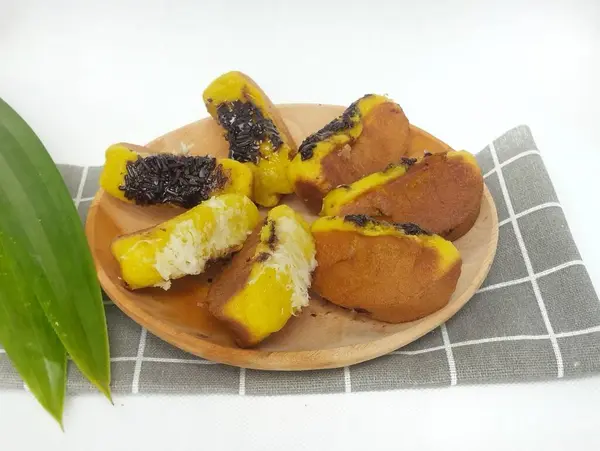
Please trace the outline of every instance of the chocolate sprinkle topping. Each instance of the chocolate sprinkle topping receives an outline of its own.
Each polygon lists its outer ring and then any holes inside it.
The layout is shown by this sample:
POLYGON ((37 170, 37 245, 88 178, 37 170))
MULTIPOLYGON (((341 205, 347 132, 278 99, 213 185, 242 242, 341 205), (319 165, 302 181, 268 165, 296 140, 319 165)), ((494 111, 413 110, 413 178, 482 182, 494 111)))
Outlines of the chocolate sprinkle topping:
POLYGON ((267 243, 270 249, 274 251, 278 240, 277 234, 276 236, 275 221, 270 220, 272 221, 269 221, 269 226, 270 228, 268 241, 267 243))
POLYGON ((255 261, 260 263, 263 262, 264 262, 272 255, 266 252, 262 252, 255 257, 255 261))
POLYGON ((398 230, 402 231, 407 235, 426 235, 430 236, 432 233, 423 229, 419 226, 413 223, 393 223, 394 227, 398 230))
POLYGON ((232 102, 223 102, 217 108, 217 116, 219 124, 226 130, 225 137, 229 143, 230 148, 229 153, 229 157, 240 162, 248 162, 257 164, 260 156, 259 151, 260 144, 266 140, 270 141, 275 151, 278 150, 283 143, 280 135, 273 122, 269 119, 265 118, 261 111, 251 101, 245 102, 237 100, 232 102))
POLYGON ((302 161, 312 158, 314 149, 318 143, 341 131, 351 128, 354 124, 352 117, 359 113, 358 106, 358 102, 364 98, 372 96, 374 94, 367 94, 350 105, 341 115, 330 122, 321 129, 306 138, 301 144, 299 148, 299 152, 301 156, 302 161))
POLYGON ((414 158, 410 158, 402 157, 401 160, 401 164, 406 165, 404 166, 410 167, 416 163, 418 159, 414 158))
POLYGON ((213 192, 223 186, 227 179, 215 158, 207 156, 193 156, 166 154, 158 154, 144 157, 139 156, 136 160, 127 162, 126 167, 127 173, 124 177, 124 184, 118 188, 124 192, 124 196, 139 205, 150 205, 168 203, 186 208, 190 208, 197 205, 211 196, 213 192))
POLYGON ((423 229, 419 226, 413 223, 389 223, 385 221, 381 221, 377 220, 370 216, 362 214, 356 214, 354 215, 346 215, 344 218, 345 221, 350 222, 360 227, 365 227, 369 224, 373 224, 392 225, 396 229, 408 235, 432 235, 432 233, 423 229))
POLYGON ((365 227, 367 224, 377 222, 372 217, 362 214, 355 214, 351 215, 347 215, 344 217, 344 221, 350 222, 358 226, 359 227, 365 227))

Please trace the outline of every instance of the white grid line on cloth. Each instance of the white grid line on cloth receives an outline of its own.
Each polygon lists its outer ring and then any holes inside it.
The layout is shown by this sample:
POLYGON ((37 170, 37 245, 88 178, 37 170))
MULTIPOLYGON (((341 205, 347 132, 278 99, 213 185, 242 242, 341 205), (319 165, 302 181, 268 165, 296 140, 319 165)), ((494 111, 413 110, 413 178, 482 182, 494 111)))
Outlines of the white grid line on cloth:
POLYGON ((81 198, 80 200, 81 202, 90 201, 94 199, 94 197, 84 197, 86 198, 81 198))
POLYGON ((246 380, 246 369, 244 368, 240 368, 239 383, 239 395, 245 395, 246 387, 245 378, 246 380))
POLYGON ((350 367, 345 365, 344 370, 344 381, 345 393, 351 393, 352 389, 351 376, 350 367))
MULTIPOLYGON (((523 341, 530 340, 541 340, 551 338, 546 334, 541 335, 528 335, 506 336, 492 337, 480 339, 468 340, 460 342, 450 343, 450 348, 457 348, 467 346, 490 343, 497 342, 523 341)), ((446 344, 413 351, 403 351, 399 350, 389 353, 393 355, 417 355, 447 349, 446 344)))
MULTIPOLYGON (((511 286, 531 281, 531 277, 527 276, 522 278, 490 285, 479 289, 476 293, 480 293, 489 291, 509 286, 511 286)), ((559 265, 555 267, 536 273, 533 277, 537 279, 548 275, 563 269, 573 266, 579 265, 584 266, 584 262, 581 260, 574 260, 559 265)))
MULTIPOLYGON (((389 355, 417 355, 446 349, 446 345, 439 345, 441 346, 436 346, 428 348, 418 350, 410 351, 406 351, 398 350, 390 352, 389 355)), ((454 346, 457 344, 452 344, 449 346, 454 346)))
POLYGON ((80 181, 75 199, 74 200, 76 208, 77 206, 78 208, 82 200, 82 195, 86 179, 88 174, 89 166, 84 166, 82 172, 81 180, 80 181))
POLYGON ((564 368, 562 355, 547 312, 533 269, 532 264, 521 233, 508 190, 501 168, 493 141, 489 146, 494 164, 497 168, 499 182, 513 226, 518 243, 525 262, 525 265, 532 284, 534 293, 545 325, 548 331, 556 359, 557 365, 557 377, 561 379, 564 375, 564 368))
MULTIPOLYGON (((531 213, 537 211, 548 208, 556 207, 562 209, 562 205, 556 202, 547 202, 530 208, 519 213, 515 215, 516 220, 531 213)), ((510 217, 500 222, 499 223, 499 227, 510 222, 511 218, 510 217)))
POLYGON ((115 305, 113 301, 109 300, 103 300, 103 305, 115 305))
MULTIPOLYGON (((528 335, 506 336, 494 337, 479 339, 469 340, 461 342, 451 343, 449 347, 455 348, 473 345, 497 342, 510 342, 517 341, 540 340, 548 340, 552 337, 546 333, 542 335, 528 335)), ((590 334, 600 332, 600 326, 596 326, 588 328, 574 331, 555 333, 555 337, 560 338, 565 338, 590 334)), ((405 351, 399 350, 389 353, 392 355, 417 355, 446 349, 446 345, 442 345, 413 351, 405 351)))
POLYGON ((142 328, 138 348, 138 352, 135 361, 135 365, 132 383, 132 394, 137 394, 139 391, 139 382, 144 354, 147 332, 146 328, 142 328))
MULTIPOLYGON (((498 167, 501 168, 523 157, 530 155, 541 155, 540 151, 536 150, 529 150, 521 153, 517 155, 512 157, 500 164, 500 163, 492 169, 482 176, 486 178, 497 171, 498 167)), ((491 153, 491 149, 490 147, 490 151, 491 153)))
POLYGON ((596 326, 588 328, 573 331, 558 333, 556 335, 556 337, 561 338, 566 338, 576 336, 585 335, 593 333, 600 332, 600 326, 596 326))
POLYGON ((3 354, 7 352, 5 350, 0 348, 0 354, 3 354))
POLYGON ((450 379, 451 380, 450 385, 453 386, 457 384, 457 377, 456 366, 451 344, 448 333, 447 328, 445 322, 441 327, 442 336, 449 367, 450 379))
MULTIPOLYGON (((463 341, 463 342, 450 343, 450 348, 457 348, 467 346, 498 342, 508 342, 534 340, 546 340, 551 337, 547 334, 542 335, 528 335, 506 336, 493 337, 463 341)), ((445 345, 438 346, 412 351, 403 351, 399 350, 391 352, 392 355, 417 355, 446 349, 445 345)), ((591 331, 590 333, 596 331, 591 331)), ((600 327, 598 327, 599 331, 600 327)))
MULTIPOLYGON (((150 357, 144 357, 140 360, 143 362, 175 363, 190 364, 206 364, 208 365, 219 364, 218 362, 210 361, 211 360, 197 359, 166 358, 150 357)), ((137 362, 139 357, 115 357, 110 359, 112 363, 113 362, 137 362)))

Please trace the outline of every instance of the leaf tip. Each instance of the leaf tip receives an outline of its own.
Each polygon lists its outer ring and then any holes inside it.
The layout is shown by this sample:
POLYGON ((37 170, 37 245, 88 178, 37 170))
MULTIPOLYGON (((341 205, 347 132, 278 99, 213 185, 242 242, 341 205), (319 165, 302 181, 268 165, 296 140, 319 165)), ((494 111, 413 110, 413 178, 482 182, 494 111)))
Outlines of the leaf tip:
POLYGON ((114 405, 114 403, 112 399, 112 396, 109 385, 108 383, 94 382, 96 383, 94 383, 100 392, 107 398, 110 403, 114 405))
POLYGON ((64 427, 62 415, 62 405, 60 409, 61 410, 56 410, 48 408, 46 408, 47 411, 58 424, 62 432, 64 432, 64 427))

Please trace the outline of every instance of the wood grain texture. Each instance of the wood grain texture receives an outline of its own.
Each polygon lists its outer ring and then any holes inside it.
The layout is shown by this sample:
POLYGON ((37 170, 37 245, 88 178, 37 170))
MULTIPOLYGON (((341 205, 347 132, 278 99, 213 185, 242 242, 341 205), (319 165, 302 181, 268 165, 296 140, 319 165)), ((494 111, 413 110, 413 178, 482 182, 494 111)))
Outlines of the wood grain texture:
MULTIPOLYGON (((225 327, 209 313, 205 303, 210 278, 219 270, 218 266, 211 267, 207 273, 174 281, 172 288, 166 292, 157 288, 129 291, 120 282, 118 265, 110 252, 110 243, 117 236, 155 225, 180 213, 181 209, 170 207, 140 207, 120 202, 99 190, 88 212, 86 231, 102 287, 118 307, 134 320, 162 339, 192 354, 227 364, 249 368, 275 370, 306 370, 341 367, 379 357, 412 342, 440 325, 456 313, 470 299, 486 277, 494 257, 498 238, 498 223, 495 205, 489 192, 485 187, 480 214, 473 228, 455 243, 463 258, 463 268, 456 290, 447 306, 420 320, 402 324, 391 324, 375 321, 312 296, 310 306, 288 322, 284 329, 270 337, 254 349, 241 349, 236 346, 233 337, 225 327)), ((166 134, 147 145, 156 152, 177 152, 183 142, 193 154, 209 154, 219 157, 226 157, 228 148, 220 129, 212 119, 203 119, 166 134)), ((340 106, 297 104, 280 106, 281 113, 292 135, 297 143, 345 110, 340 106)), ((438 152, 451 149, 447 145, 411 124, 411 155, 422 155, 424 150, 438 152)), ((299 199, 290 194, 283 201, 301 212, 310 220, 314 219, 299 199)))

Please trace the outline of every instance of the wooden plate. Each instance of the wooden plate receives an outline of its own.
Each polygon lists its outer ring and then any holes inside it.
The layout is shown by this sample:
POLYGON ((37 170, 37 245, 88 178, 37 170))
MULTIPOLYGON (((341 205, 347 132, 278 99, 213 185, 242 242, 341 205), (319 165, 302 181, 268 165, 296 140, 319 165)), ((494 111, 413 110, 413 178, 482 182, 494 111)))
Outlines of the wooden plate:
MULTIPOLYGON (((256 349, 241 349, 236 346, 228 330, 209 314, 204 304, 210 277, 220 268, 212 267, 208 274, 180 279, 166 292, 157 288, 129 291, 120 284, 118 264, 109 251, 110 243, 115 237, 157 224, 181 212, 177 207, 139 207, 121 202, 107 195, 101 190, 97 193, 88 213, 86 231, 102 287, 119 308, 139 324, 169 343, 195 355, 219 362, 248 368, 278 370, 307 370, 340 367, 372 359, 390 352, 417 339, 449 319, 470 299, 486 277, 496 251, 498 235, 498 222, 494 203, 486 187, 483 197, 480 216, 470 232, 455 242, 463 257, 462 273, 455 292, 447 306, 431 315, 413 322, 393 325, 371 320, 359 314, 335 306, 316 297, 311 298, 311 304, 298 316, 291 319, 283 330, 271 336, 256 349)), ((148 147, 156 151, 167 152, 180 151, 183 145, 192 154, 210 154, 221 157, 227 155, 227 144, 213 119, 204 119, 169 133, 151 142, 148 147)), ((344 107, 306 104, 280 106, 281 113, 297 143, 342 112, 344 107)), ((449 149, 447 145, 413 125, 412 130, 411 154, 422 155, 424 150, 437 152, 449 149)), ((301 202, 291 194, 285 202, 306 214, 301 202)))

